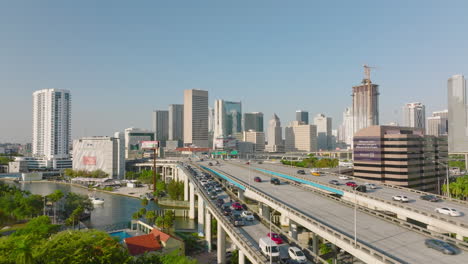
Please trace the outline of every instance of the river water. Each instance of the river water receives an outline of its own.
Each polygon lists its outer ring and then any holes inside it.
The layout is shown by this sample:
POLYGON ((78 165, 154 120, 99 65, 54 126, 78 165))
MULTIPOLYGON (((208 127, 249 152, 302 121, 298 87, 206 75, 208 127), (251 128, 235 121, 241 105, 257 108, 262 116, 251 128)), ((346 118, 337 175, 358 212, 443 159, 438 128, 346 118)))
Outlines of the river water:
MULTIPOLYGON (((92 228, 102 229, 107 226, 115 225, 119 225, 132 220, 132 214, 142 208, 140 199, 124 196, 111 194, 100 192, 96 192, 95 196, 104 199, 105 201, 103 205, 95 206, 93 211, 92 211, 90 220, 84 221, 85 224, 92 228)), ((20 182, 19 187, 23 190, 27 190, 34 194, 47 195, 56 190, 60 190, 65 193, 72 192, 87 195, 91 192, 86 189, 69 185, 50 182, 34 182, 30 183, 26 182, 20 182)), ((194 221, 192 220, 177 217, 175 221, 175 229, 195 229, 196 225, 194 221)), ((159 207, 155 204, 151 200, 146 208, 148 210, 154 210, 159 207)))

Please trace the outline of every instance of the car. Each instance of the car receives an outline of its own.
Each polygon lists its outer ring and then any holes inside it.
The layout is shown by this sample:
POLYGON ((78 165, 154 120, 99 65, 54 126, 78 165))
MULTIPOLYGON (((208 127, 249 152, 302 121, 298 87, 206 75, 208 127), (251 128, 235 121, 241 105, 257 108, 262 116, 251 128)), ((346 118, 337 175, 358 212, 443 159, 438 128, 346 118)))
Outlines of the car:
POLYGON ((298 169, 297 174, 305 175, 305 171, 303 170, 299 170, 298 169))
POLYGON ((241 215, 244 218, 248 221, 254 221, 254 216, 252 212, 248 211, 243 211, 241 215))
POLYGON ((329 184, 336 185, 340 185, 340 182, 336 180, 331 180, 330 179, 329 184))
POLYGON ((295 260, 300 263, 304 263, 308 261, 307 260, 303 252, 297 247, 290 247, 288 250, 289 257, 294 260, 295 260))
POLYGON ((211 197, 209 198, 213 200, 217 199, 217 193, 215 192, 211 192, 209 196, 211 197))
POLYGON ((239 211, 243 209, 241 204, 237 202, 236 202, 231 205, 231 209, 239 211))
POLYGON ((250 162, 247 162, 244 164, 249 165, 250 165, 250 162))
POLYGON ((347 182, 346 185, 347 186, 353 187, 354 188, 358 186, 356 183, 351 181, 352 182, 347 182))
POLYGON ((339 179, 344 180, 348 180, 351 178, 345 175, 341 175, 340 174, 339 179))
POLYGON ((241 205, 243 210, 246 211, 248 211, 248 208, 246 204, 243 204, 241 205))
POLYGON ((445 254, 452 255, 454 255, 458 253, 459 251, 459 249, 455 246, 444 241, 436 239, 426 239, 425 241, 425 245, 429 248, 431 248, 441 252, 445 254))
POLYGON ((245 223, 242 219, 241 215, 237 213, 232 213, 230 217, 231 221, 232 222, 234 226, 244 226, 245 224, 245 223))
POLYGON ((211 162, 208 163, 209 166, 213 166, 213 163, 211 162))
POLYGON ((228 208, 224 208, 223 211, 223 215, 227 216, 231 215, 232 211, 229 207, 228 208))
POLYGON ((401 195, 396 195, 391 198, 395 201, 405 202, 409 202, 409 200, 407 196, 401 195))
POLYGON ((321 174, 322 173, 318 172, 314 171, 316 172, 311 172, 311 175, 316 176, 321 176, 321 174))
POLYGON ((216 203, 220 208, 224 203, 224 199, 220 198, 219 197, 216 201, 216 203))
POLYGON ((262 182, 262 179, 259 177, 254 177, 254 181, 257 182, 262 182))
POLYGON ((424 195, 419 197, 423 200, 424 200, 432 202, 437 202, 441 201, 441 199, 434 195, 424 195))
POLYGON ((366 191, 367 193, 367 187, 364 185, 360 185, 352 188, 354 189, 354 190, 365 193, 366 191))
POLYGON ((273 178, 275 177, 271 178, 270 183, 276 185, 280 185, 280 180, 277 178, 273 178))
POLYGON ((222 188, 217 186, 213 189, 217 192, 217 193, 222 192, 222 188))
POLYGON ((263 164, 263 162, 262 161, 258 161, 257 164, 263 164))
POLYGON ((377 189, 377 185, 376 185, 372 183, 365 183, 364 185, 369 189, 377 189))
POLYGON ((283 242, 282 238, 276 233, 268 233, 267 236, 271 238, 270 239, 276 243, 277 244, 282 244, 283 242))
POLYGON ((453 208, 450 208, 445 207, 441 208, 437 208, 434 210, 438 213, 453 216, 457 217, 462 215, 461 212, 453 208))

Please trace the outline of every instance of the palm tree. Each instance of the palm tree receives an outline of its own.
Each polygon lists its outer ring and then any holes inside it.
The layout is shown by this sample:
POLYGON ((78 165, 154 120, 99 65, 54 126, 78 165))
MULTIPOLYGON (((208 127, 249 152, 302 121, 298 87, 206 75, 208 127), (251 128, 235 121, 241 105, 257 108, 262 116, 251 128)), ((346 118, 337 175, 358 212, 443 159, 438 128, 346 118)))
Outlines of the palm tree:
POLYGON ((53 194, 48 195, 49 200, 53 203, 54 207, 54 221, 55 225, 57 223, 56 218, 56 213, 57 203, 64 195, 62 191, 61 190, 57 190, 52 193, 53 194))
POLYGON ((147 219, 148 223, 150 223, 154 222, 154 220, 156 217, 156 215, 154 211, 149 211, 147 212, 146 213, 145 218, 147 219))

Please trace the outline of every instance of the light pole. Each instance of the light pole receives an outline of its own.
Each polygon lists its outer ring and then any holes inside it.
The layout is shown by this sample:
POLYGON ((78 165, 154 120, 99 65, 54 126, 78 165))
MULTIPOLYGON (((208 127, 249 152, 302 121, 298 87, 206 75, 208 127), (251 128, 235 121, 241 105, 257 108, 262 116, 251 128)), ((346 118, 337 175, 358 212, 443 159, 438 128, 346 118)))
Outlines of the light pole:
MULTIPOLYGON (((271 240, 272 233, 271 235, 272 231, 272 216, 273 212, 270 212, 270 224, 269 228, 270 238, 271 240)), ((272 248, 270 245, 269 249, 270 259, 270 264, 272 264, 272 248)))
MULTIPOLYGON (((447 160, 447 164, 444 164, 440 162, 436 163, 435 161, 432 162, 443 166, 446 168, 446 181, 447 195, 450 199, 451 197, 451 195, 449 189, 449 169, 448 162, 447 160)), ((439 190, 440 188, 440 180, 439 182, 439 190)))
POLYGON ((356 194, 356 190, 354 190, 354 196, 355 200, 354 209, 354 245, 356 248, 357 244, 357 203, 356 194))

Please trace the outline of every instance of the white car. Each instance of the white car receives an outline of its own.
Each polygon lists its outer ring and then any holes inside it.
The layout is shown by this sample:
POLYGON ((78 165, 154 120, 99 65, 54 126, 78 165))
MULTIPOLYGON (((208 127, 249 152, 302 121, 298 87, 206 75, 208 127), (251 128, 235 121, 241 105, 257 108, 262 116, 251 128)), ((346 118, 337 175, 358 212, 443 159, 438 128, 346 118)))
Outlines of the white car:
POLYGON ((377 189, 377 185, 376 185, 372 183, 365 183, 364 186, 365 184, 366 188, 371 189, 377 189))
POLYGON ((243 211, 241 214, 241 216, 247 220, 248 221, 254 221, 254 216, 252 212, 248 211, 243 211))
POLYGON ((409 202, 409 200, 407 196, 401 195, 395 195, 397 196, 393 196, 392 199, 395 201, 405 202, 409 202))
POLYGON ((297 247, 290 247, 288 250, 289 255, 291 259, 295 260, 300 263, 306 263, 307 261, 307 260, 303 252, 297 247))
POLYGON ((345 175, 341 175, 340 174, 339 179, 343 180, 347 180, 351 178, 345 175))
POLYGON ((446 208, 446 207, 444 208, 437 208, 434 210, 438 213, 452 216, 461 216, 461 212, 460 212, 455 209, 451 208, 446 208))

